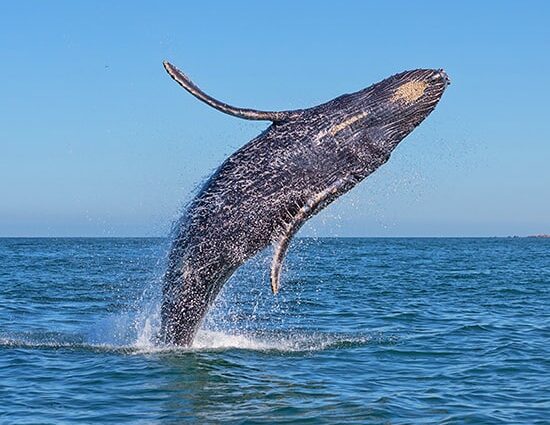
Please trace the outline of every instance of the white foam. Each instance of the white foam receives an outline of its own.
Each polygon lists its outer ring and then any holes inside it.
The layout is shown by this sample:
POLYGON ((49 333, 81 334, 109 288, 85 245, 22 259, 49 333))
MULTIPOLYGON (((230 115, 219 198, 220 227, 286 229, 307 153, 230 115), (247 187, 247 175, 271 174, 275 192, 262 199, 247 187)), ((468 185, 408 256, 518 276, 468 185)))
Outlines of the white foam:
POLYGON ((346 348, 365 345, 373 341, 378 342, 391 342, 392 338, 386 338, 378 336, 337 334, 329 333, 280 333, 267 334, 239 333, 215 331, 200 329, 191 347, 180 347, 171 345, 159 344, 156 339, 156 333, 151 322, 146 322, 143 332, 133 341, 122 340, 114 341, 111 335, 107 335, 104 341, 96 339, 92 341, 78 342, 73 342, 62 336, 52 339, 44 340, 35 336, 0 337, 0 346, 36 349, 79 349, 97 351, 112 351, 124 354, 146 354, 169 353, 204 352, 235 350, 290 352, 307 352, 346 348))
POLYGON ((258 350, 261 351, 271 350, 284 351, 292 351, 303 350, 305 347, 300 348, 301 344, 297 341, 289 339, 281 339, 275 336, 262 336, 230 333, 226 333, 217 331, 199 330, 191 348, 195 350, 210 350, 233 349, 258 350))

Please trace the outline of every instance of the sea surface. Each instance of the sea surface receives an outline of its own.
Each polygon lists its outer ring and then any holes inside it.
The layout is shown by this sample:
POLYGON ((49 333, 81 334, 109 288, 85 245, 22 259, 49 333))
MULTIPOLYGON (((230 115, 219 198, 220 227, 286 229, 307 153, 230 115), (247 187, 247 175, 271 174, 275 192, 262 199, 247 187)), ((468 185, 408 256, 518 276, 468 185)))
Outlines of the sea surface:
POLYGON ((166 423, 405 424, 550 424, 550 239, 490 238, 301 239, 294 242, 285 266, 280 295, 272 296, 269 284, 269 249, 240 269, 225 286, 191 349, 177 349, 156 344, 160 287, 168 240, 135 238, 93 239, 18 238, 0 240, 0 423, 113 423, 162 424, 166 423))

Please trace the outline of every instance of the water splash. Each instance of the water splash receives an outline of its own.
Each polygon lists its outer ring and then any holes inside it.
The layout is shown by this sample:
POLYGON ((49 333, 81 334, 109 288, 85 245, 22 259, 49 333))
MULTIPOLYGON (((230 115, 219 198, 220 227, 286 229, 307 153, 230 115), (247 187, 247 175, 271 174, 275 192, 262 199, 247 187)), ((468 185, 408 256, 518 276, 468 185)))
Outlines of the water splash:
POLYGON ((374 342, 379 342, 383 340, 374 335, 351 335, 331 333, 292 333, 288 334, 278 333, 266 333, 234 334, 214 331, 200 330, 197 335, 191 349, 196 350, 203 350, 207 351, 214 350, 237 349, 259 351, 292 352, 300 352, 321 351, 331 349, 347 348, 361 346, 374 342))
POLYGON ((26 349, 51 349, 86 350, 98 352, 113 352, 123 354, 150 354, 169 353, 173 354, 195 352, 207 352, 231 350, 240 350, 278 352, 283 353, 310 352, 359 347, 369 344, 392 344, 396 342, 396 338, 378 334, 374 335, 365 334, 361 335, 330 333, 292 333, 288 334, 278 333, 230 333, 200 329, 191 347, 181 347, 157 343, 151 322, 146 323, 145 327, 134 341, 122 339, 117 341, 113 336, 117 331, 119 324, 114 322, 113 333, 105 332, 105 340, 85 340, 82 335, 67 335, 63 334, 49 335, 39 335, 27 334, 4 336, 0 336, 0 347, 26 349))

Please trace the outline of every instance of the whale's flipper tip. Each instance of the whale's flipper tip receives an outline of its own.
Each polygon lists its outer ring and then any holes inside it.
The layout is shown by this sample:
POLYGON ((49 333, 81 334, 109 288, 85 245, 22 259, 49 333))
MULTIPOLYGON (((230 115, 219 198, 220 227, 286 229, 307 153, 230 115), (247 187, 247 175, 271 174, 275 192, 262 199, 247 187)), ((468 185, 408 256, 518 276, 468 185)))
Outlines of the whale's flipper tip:
POLYGON ((277 295, 279 291, 280 283, 280 276, 276 276, 278 277, 272 277, 271 280, 271 287, 273 295, 277 295))
POLYGON ((197 86, 184 74, 175 66, 165 59, 163 65, 168 74, 182 87, 197 98, 212 107, 227 114, 241 118, 251 120, 263 120, 276 122, 294 118, 300 115, 301 111, 263 111, 252 109, 240 108, 229 105, 214 98, 205 93, 197 86))
POLYGON ((162 63, 164 68, 169 74, 169 75, 177 81, 176 78, 182 75, 184 75, 181 71, 167 60, 164 60, 162 63))
POLYGON ((172 79, 173 79, 181 86, 192 94, 198 97, 197 94, 198 89, 185 74, 184 74, 176 67, 166 60, 164 60, 163 65, 165 69, 172 79))

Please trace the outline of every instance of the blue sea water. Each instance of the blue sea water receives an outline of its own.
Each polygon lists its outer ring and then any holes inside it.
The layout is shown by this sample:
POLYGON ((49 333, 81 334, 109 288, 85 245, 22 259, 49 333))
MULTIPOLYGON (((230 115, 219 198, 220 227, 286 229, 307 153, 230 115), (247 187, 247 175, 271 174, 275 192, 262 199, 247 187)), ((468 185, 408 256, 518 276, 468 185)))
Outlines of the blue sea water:
POLYGON ((153 343, 158 324, 159 290, 167 243, 165 239, 0 239, 0 423, 268 423, 449 424, 550 423, 550 240, 514 238, 457 239, 302 239, 294 242, 283 275, 281 294, 272 296, 268 280, 269 252, 265 252, 239 270, 224 288, 191 349, 166 348, 153 343))

